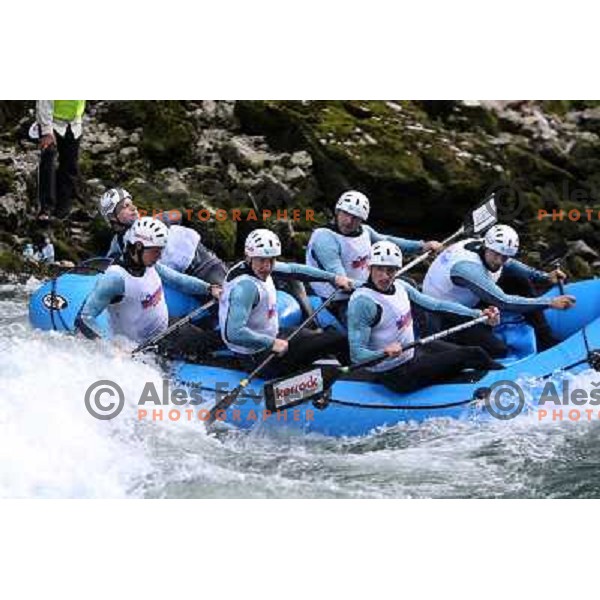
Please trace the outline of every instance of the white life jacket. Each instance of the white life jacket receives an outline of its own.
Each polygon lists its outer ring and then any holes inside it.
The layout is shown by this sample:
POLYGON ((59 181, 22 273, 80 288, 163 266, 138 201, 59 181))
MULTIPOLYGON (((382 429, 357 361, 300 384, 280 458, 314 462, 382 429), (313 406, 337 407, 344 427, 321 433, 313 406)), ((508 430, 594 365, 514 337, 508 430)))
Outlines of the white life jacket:
MULTIPOLYGON (((345 236, 333 230, 329 230, 337 239, 340 245, 340 258, 345 271, 346 276, 361 283, 367 281, 369 274, 368 260, 370 255, 371 245, 369 232, 363 226, 362 233, 358 236, 345 236)), ((315 293, 322 298, 326 298, 332 294, 335 288, 330 283, 322 282, 311 282, 311 286, 315 293)), ((307 247, 306 256, 306 262, 309 266, 324 269, 315 259, 312 251, 315 235, 318 231, 322 231, 323 227, 315 230, 311 236, 307 247)), ((345 299, 349 297, 348 293, 339 291, 336 299, 345 299)))
POLYGON ((172 224, 169 228, 169 233, 166 246, 163 251, 159 262, 179 272, 185 272, 190 265, 195 255, 197 247, 201 239, 199 234, 191 228, 172 224))
POLYGON ((453 283, 450 274, 453 267, 456 263, 463 261, 471 262, 484 267, 488 276, 495 284, 502 274, 502 268, 495 272, 490 271, 485 265, 478 253, 465 248, 466 245, 475 241, 474 239, 468 239, 452 245, 440 254, 431 265, 425 277, 423 284, 423 292, 437 299, 455 302, 473 308, 480 302, 480 298, 467 287, 459 286, 453 283))
POLYGON ((155 267, 147 267, 143 276, 135 277, 130 274, 122 267, 118 265, 111 265, 105 273, 116 272, 123 278, 125 286, 123 298, 120 302, 108 306, 109 321, 112 332, 116 335, 122 335, 138 343, 142 343, 153 336, 166 330, 168 326, 168 309, 164 296, 162 283, 155 267))
MULTIPOLYGON (((378 323, 372 327, 368 343, 368 349, 378 352, 383 352, 384 348, 393 343, 400 343, 403 347, 414 341, 414 331, 411 307, 408 295, 404 287, 400 283, 395 283, 395 293, 390 295, 381 293, 369 287, 361 287, 351 296, 350 303, 355 302, 358 297, 365 296, 381 307, 381 317, 378 323)), ((414 355, 414 349, 411 349, 394 358, 389 358, 367 369, 375 372, 380 372, 389 370, 412 359, 414 355)))
MULTIPOLYGON (((258 351, 232 343, 226 338, 227 322, 230 310, 235 310, 235 307, 230 305, 230 295, 235 286, 243 281, 250 280, 256 285, 259 293, 259 301, 252 309, 246 326, 255 333, 275 338, 279 331, 276 288, 270 275, 265 281, 248 274, 243 274, 229 281, 225 281, 219 305, 219 322, 222 339, 231 351, 248 355, 258 351)), ((239 268, 240 262, 231 269, 239 268)))

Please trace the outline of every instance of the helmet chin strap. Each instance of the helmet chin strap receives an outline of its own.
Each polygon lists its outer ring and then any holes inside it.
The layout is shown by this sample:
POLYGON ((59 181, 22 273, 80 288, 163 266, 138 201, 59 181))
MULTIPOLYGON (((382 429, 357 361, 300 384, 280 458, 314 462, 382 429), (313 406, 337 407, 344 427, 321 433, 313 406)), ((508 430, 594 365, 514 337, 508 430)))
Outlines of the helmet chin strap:
POLYGON ((134 276, 142 276, 145 272, 146 268, 143 262, 143 257, 144 247, 140 242, 136 242, 133 246, 129 245, 124 255, 124 266, 129 273, 134 276))
POLYGON ((122 233, 127 230, 129 226, 121 222, 115 217, 116 218, 111 218, 110 223, 111 221, 111 228, 117 233, 122 233))
POLYGON ((479 254, 482 261, 486 269, 493 272, 491 268, 488 263, 485 257, 486 248, 484 244, 482 244, 480 249, 479 250, 479 254))

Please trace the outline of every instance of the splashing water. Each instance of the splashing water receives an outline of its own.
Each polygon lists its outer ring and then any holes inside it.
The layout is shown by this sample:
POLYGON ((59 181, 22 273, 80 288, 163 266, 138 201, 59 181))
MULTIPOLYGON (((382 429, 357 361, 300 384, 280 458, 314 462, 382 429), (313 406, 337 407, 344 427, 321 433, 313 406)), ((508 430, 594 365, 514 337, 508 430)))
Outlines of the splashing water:
MULTIPOLYGON (((209 437, 200 422, 138 421, 134 399, 138 399, 146 381, 160 389, 164 375, 157 363, 134 361, 103 344, 65 335, 32 330, 27 323, 27 296, 36 282, 23 286, 0 286, 0 375, 3 407, 0 416, 0 498, 229 497, 596 497, 600 494, 599 455, 597 422, 540 422, 535 413, 523 415, 511 421, 475 423, 436 419, 421 425, 406 423, 358 439, 338 439, 280 431, 276 433, 228 431, 209 437), (104 379, 119 382, 127 401, 119 418, 104 421, 92 418, 84 406, 84 393, 93 382, 104 379)), ((589 371, 572 378, 572 383, 583 389, 590 389, 598 375, 589 371)), ((528 382, 530 395, 539 390, 539 384, 528 382)))

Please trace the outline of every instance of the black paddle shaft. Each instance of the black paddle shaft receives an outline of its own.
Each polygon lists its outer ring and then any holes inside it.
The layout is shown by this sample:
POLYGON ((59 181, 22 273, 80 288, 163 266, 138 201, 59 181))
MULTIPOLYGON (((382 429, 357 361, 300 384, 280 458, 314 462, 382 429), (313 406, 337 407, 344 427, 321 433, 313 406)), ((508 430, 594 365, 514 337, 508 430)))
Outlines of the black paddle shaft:
MULTIPOLYGON (((235 401, 241 392, 273 359, 280 354, 271 352, 247 377, 243 379, 237 387, 218 402, 211 410, 206 422, 208 427, 216 420, 216 416, 219 411, 227 410, 235 401)), ((338 290, 336 289, 326 300, 292 332, 287 339, 288 342, 295 338, 298 333, 314 320, 316 316, 334 300, 338 290)))
POLYGON ((133 356, 143 351, 153 347, 160 341, 174 332, 178 330, 200 314, 215 305, 217 301, 215 299, 211 299, 210 301, 195 309, 186 316, 182 318, 173 324, 164 331, 152 337, 152 338, 141 344, 132 351, 132 356, 133 356))
MULTIPOLYGON (((434 341, 447 337, 453 334, 478 324, 486 322, 488 318, 487 314, 481 316, 466 322, 423 338, 414 341, 401 348, 403 352, 414 348, 418 346, 422 346, 434 341)), ((340 370, 342 374, 375 365, 388 357, 385 353, 375 358, 346 367, 342 367, 340 370)))

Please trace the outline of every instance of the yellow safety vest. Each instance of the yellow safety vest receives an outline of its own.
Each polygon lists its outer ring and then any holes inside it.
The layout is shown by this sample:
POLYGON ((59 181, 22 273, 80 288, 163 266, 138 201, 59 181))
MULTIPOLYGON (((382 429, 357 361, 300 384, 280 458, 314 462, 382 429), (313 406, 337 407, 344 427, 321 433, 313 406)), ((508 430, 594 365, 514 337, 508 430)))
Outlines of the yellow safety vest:
POLYGON ((85 100, 54 100, 54 108, 53 115, 54 119, 70 122, 82 116, 85 108, 85 100))

